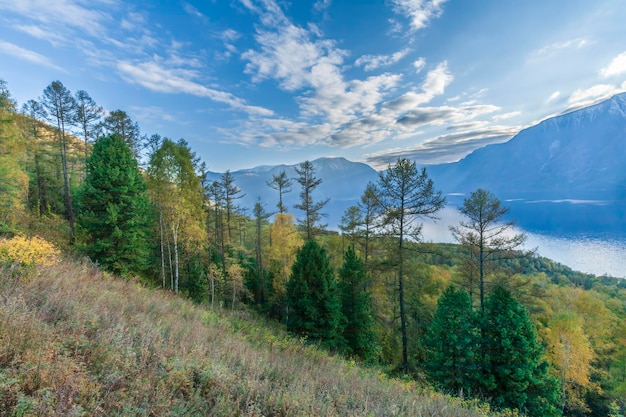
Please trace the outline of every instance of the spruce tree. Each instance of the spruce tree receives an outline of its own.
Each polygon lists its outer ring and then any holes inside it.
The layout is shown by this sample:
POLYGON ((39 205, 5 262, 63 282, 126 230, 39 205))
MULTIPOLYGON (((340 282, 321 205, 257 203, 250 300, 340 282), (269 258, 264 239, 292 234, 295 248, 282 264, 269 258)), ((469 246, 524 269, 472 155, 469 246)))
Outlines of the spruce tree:
POLYGON ((471 394, 477 377, 476 360, 478 337, 471 298, 467 292, 450 286, 439 298, 435 315, 422 341, 427 353, 424 368, 430 380, 439 388, 453 394, 465 393, 471 394))
POLYGON ((377 345, 374 327, 374 318, 371 306, 370 294, 363 289, 366 278, 365 266, 355 253, 353 247, 349 247, 344 256, 344 263, 342 268, 339 272, 342 310, 346 320, 343 334, 347 344, 349 354, 355 355, 363 360, 374 360, 377 350, 377 345))
POLYGON ((496 407, 517 409, 530 416, 557 416, 561 414, 558 408, 559 396, 558 383, 555 378, 548 374, 548 365, 544 357, 544 350, 538 339, 535 328, 525 307, 514 298, 510 292, 500 287, 496 287, 493 292, 485 301, 485 308, 481 322, 481 342, 482 364, 481 386, 483 395, 496 407))
POLYGON ((150 251, 149 240, 151 213, 151 209, 146 192, 146 186, 130 149, 119 136, 113 135, 101 138, 96 142, 87 164, 87 174, 80 194, 78 224, 85 237, 84 249, 88 256, 99 263, 106 269, 116 274, 125 275, 142 272, 147 268, 150 251))
POLYGON ((340 298, 337 284, 326 251, 313 240, 309 240, 298 250, 290 279, 287 284, 287 304, 289 309, 287 325, 290 330, 296 333, 321 342, 323 346, 333 350, 344 351, 345 342, 342 335, 345 319, 342 314, 340 298))

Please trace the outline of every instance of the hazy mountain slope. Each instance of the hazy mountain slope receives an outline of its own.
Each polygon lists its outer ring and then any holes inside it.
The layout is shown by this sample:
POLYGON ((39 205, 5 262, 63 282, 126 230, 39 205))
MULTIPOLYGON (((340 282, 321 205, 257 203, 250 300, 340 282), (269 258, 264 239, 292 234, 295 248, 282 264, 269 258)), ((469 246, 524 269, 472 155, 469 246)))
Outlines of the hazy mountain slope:
POLYGON ((590 107, 552 118, 523 130, 508 142, 479 149, 458 162, 427 167, 437 184, 447 192, 457 192, 466 193, 479 187, 484 187, 507 197, 538 195, 547 198, 597 198, 618 199, 626 186, 626 92, 590 107))
MULTIPOLYGON (((378 175, 376 171, 368 165, 349 161, 344 158, 320 158, 312 162, 315 169, 315 175, 323 181, 314 192, 314 200, 320 201, 326 198, 331 199, 323 212, 328 214, 327 222, 332 226, 337 224, 346 208, 357 203, 369 181, 376 181, 378 175)), ((267 185, 271 178, 284 170, 293 182, 292 191, 282 196, 289 211, 297 217, 301 215, 300 211, 295 209, 293 205, 300 201, 299 195, 301 188, 297 181, 296 165, 279 165, 277 166, 264 166, 231 172, 237 186, 247 195, 236 203, 243 207, 252 208, 260 196, 267 212, 275 212, 278 199, 278 192, 267 185)), ((207 181, 219 181, 222 173, 208 172, 207 181)))

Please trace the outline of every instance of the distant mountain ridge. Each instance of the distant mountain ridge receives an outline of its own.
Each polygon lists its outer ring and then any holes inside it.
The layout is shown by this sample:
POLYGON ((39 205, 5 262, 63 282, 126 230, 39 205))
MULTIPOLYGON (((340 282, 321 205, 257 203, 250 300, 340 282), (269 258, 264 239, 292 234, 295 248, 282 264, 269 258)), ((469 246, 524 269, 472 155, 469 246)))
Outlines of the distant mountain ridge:
MULTIPOLYGON (((466 194, 480 187, 490 190, 502 199, 604 199, 623 205, 626 198, 626 92, 595 105, 548 119, 521 131, 506 143, 490 145, 476 150, 458 162, 425 166, 433 179, 436 187, 446 194, 466 194)), ((336 227, 348 206, 357 204, 368 182, 377 180, 379 174, 367 164, 348 161, 344 158, 320 158, 312 162, 316 170, 316 176, 323 181, 314 194, 315 200, 330 199, 325 211, 328 215, 329 226, 336 227)), ((274 212, 279 194, 266 184, 283 170, 293 179, 292 191, 283 197, 287 208, 298 218, 302 213, 292 207, 299 201, 300 186, 296 181, 295 165, 262 166, 231 172, 237 185, 247 195, 237 204, 251 209, 260 196, 268 212, 274 212)), ((219 180, 221 173, 210 172, 206 178, 210 181, 219 180)))
POLYGON ((477 150, 455 163, 429 166, 428 170, 438 186, 448 193, 466 193, 479 187, 486 188, 504 197, 515 197, 534 196, 553 199, 576 198, 624 199, 626 187, 626 92, 595 105, 545 120, 521 131, 506 143, 491 145, 477 150))

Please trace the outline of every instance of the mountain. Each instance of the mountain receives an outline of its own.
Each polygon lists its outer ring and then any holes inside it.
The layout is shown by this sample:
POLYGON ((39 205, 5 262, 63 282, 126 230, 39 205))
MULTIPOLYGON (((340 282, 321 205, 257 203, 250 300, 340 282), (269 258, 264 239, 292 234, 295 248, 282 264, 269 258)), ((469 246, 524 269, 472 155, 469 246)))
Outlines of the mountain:
MULTIPOLYGON (((323 221, 328 223, 331 228, 335 228, 340 222, 341 217, 348 207, 357 203, 363 193, 368 182, 378 179, 378 173, 368 165, 349 161, 344 158, 322 158, 312 161, 316 177, 322 179, 322 183, 316 189, 312 196, 316 202, 328 198, 330 199, 323 212, 329 216, 323 221)), ((299 195, 302 187, 296 182, 297 174, 295 170, 298 165, 280 165, 276 166, 263 166, 231 172, 236 184, 246 195, 236 204, 251 209, 260 197, 266 211, 271 212, 275 211, 278 200, 278 192, 267 185, 273 176, 279 174, 284 170, 293 183, 291 187, 292 191, 283 195, 283 200, 289 211, 298 218, 303 214, 293 206, 301 201, 299 195)), ((211 182, 220 180, 222 173, 210 172, 207 175, 207 181, 211 182)))
POLYGON ((475 151, 456 163, 429 166, 428 170, 438 186, 448 193, 467 193, 480 187, 488 189, 500 196, 510 198, 523 198, 527 197, 557 199, 603 199, 616 200, 626 198, 626 171, 625 167, 626 155, 626 92, 595 105, 545 120, 538 124, 523 130, 506 143, 487 146, 475 151))
MULTIPOLYGON (((604 230, 615 229, 616 224, 626 231, 626 92, 595 105, 545 120, 538 124, 523 130, 506 143, 490 145, 476 150, 458 162, 425 166, 436 187, 448 195, 451 204, 458 204, 463 196, 480 187, 490 190, 502 200, 512 200, 509 205, 516 205, 515 216, 521 220, 519 224, 535 230, 571 230, 585 226, 580 219, 596 218, 595 225, 604 230), (526 203, 544 200, 567 204, 531 205, 526 203), (593 204, 577 204, 591 199, 593 204)), ((343 158, 321 158, 313 161, 317 177, 324 180, 314 194, 315 201, 331 198, 324 212, 328 214, 327 222, 331 228, 336 228, 346 208, 358 202, 368 182, 377 180, 378 173, 366 164, 351 162, 343 158)), ((259 196, 268 211, 274 211, 278 200, 278 193, 265 184, 274 176, 284 170, 293 181, 292 191, 284 196, 285 204, 297 219, 302 214, 292 207, 299 201, 300 186, 296 181, 295 165, 274 166, 264 166, 232 172, 235 182, 247 195, 238 204, 251 210, 259 196)), ((208 181, 219 180, 221 174, 212 172, 208 174, 208 181)))

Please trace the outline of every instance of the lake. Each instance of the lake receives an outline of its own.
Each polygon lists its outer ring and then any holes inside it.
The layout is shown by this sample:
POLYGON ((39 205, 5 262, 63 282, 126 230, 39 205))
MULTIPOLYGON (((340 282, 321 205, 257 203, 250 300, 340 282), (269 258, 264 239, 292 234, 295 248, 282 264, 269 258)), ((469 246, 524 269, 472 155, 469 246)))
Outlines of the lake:
MULTIPOLYGON (((509 218, 515 221, 517 233, 522 232, 527 235, 526 249, 537 249, 538 254, 568 266, 575 270, 596 275, 607 275, 626 279, 626 225, 624 204, 608 204, 596 201, 569 201, 563 200, 543 201, 521 200, 505 201, 504 204, 510 208, 509 218)), ((436 222, 426 221, 423 226, 424 241, 455 243, 449 229, 449 225, 457 225, 463 218, 455 206, 448 206, 439 213, 440 220, 436 222)))

